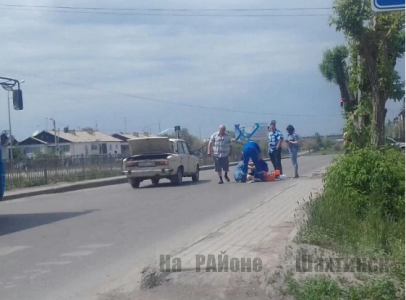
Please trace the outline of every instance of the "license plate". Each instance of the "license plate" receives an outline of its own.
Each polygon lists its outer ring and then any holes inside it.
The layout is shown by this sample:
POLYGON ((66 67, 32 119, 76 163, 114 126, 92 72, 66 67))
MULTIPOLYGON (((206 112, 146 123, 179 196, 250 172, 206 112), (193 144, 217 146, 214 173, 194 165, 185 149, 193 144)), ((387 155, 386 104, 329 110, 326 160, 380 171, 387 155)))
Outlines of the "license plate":
POLYGON ((155 162, 139 162, 138 165, 140 167, 151 167, 155 166, 155 162))

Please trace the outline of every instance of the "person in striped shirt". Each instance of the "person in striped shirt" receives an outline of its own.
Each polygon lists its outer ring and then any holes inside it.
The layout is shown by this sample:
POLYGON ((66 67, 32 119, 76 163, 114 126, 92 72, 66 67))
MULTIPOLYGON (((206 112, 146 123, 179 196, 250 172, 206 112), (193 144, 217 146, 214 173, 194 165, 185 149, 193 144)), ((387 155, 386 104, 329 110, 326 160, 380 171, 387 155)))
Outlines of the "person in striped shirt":
POLYGON ((226 172, 224 176, 228 183, 230 180, 228 176, 229 168, 229 157, 231 154, 232 148, 230 135, 226 131, 226 126, 221 125, 218 132, 216 132, 211 136, 208 147, 208 155, 213 157, 215 166, 215 170, 218 174, 219 178, 219 184, 223 184, 223 180, 222 171, 226 172))
POLYGON ((269 126, 269 155, 275 171, 279 170, 281 175, 283 174, 282 169, 282 145, 284 138, 282 132, 277 129, 276 126, 276 121, 272 120, 269 126))

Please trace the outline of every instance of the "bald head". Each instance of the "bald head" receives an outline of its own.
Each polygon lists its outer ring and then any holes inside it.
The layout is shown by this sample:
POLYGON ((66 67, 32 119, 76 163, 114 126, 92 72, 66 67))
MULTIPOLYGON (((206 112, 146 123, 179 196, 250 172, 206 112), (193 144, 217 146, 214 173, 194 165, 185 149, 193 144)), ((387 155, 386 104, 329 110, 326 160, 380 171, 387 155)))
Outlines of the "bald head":
POLYGON ((226 126, 224 125, 220 125, 219 130, 220 134, 224 134, 226 130, 226 126))

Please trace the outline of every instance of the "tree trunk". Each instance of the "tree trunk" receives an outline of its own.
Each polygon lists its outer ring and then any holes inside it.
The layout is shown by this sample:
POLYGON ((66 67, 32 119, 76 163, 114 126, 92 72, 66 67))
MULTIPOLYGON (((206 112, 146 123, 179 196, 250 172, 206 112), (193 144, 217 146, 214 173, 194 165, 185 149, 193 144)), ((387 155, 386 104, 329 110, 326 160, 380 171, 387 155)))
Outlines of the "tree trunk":
POLYGON ((385 107, 386 99, 381 95, 377 92, 373 92, 372 96, 373 106, 372 117, 372 121, 373 127, 372 125, 371 143, 376 146, 383 146, 385 143, 384 129, 385 121, 385 107))

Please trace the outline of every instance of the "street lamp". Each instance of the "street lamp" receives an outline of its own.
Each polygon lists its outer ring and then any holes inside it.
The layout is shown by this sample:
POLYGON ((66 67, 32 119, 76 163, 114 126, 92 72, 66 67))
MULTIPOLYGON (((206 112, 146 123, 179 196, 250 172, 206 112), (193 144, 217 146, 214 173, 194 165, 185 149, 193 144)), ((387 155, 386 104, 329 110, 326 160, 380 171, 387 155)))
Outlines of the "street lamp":
POLYGON ((3 88, 3 89, 7 91, 8 116, 9 126, 9 144, 11 150, 9 154, 11 163, 13 160, 13 139, 11 122, 10 101, 10 92, 13 92, 13 96, 14 108, 16 110, 21 110, 23 109, 22 100, 22 93, 20 89, 20 84, 25 82, 25 80, 17 81, 19 80, 8 78, 0 77, 1 80, 7 80, 3 82, 0 82, 0 84, 3 88), (17 83, 18 89, 16 90, 13 89, 17 83))

